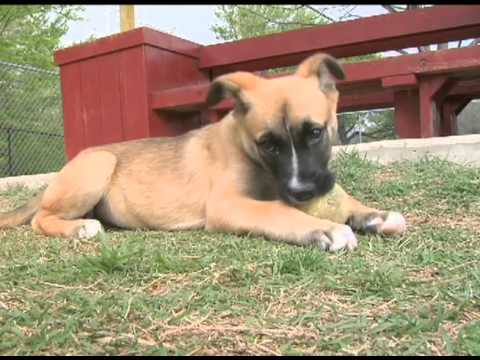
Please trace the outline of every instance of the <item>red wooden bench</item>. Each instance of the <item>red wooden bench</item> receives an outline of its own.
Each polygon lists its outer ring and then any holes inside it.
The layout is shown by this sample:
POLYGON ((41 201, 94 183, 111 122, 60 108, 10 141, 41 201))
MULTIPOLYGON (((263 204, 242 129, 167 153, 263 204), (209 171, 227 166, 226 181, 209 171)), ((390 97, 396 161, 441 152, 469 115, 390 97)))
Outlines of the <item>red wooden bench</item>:
MULTIPOLYGON (((480 37, 480 6, 465 6, 447 5, 394 14, 383 15, 220 44, 204 46, 147 28, 141 28, 55 52, 55 59, 60 68, 64 108, 65 142, 67 154, 70 159, 81 150, 89 146, 144 137, 176 135, 219 119, 233 104, 226 100, 212 109, 206 109, 204 103, 210 81, 217 75, 236 70, 260 71, 272 68, 296 65, 304 58, 318 51, 324 51, 340 58, 444 42, 480 37)), ((451 49, 389 58, 345 65, 347 79, 339 83, 340 97, 339 111, 394 107, 396 132, 401 137, 427 137, 455 134, 456 116, 471 99, 480 96, 480 45, 467 48, 451 49)))

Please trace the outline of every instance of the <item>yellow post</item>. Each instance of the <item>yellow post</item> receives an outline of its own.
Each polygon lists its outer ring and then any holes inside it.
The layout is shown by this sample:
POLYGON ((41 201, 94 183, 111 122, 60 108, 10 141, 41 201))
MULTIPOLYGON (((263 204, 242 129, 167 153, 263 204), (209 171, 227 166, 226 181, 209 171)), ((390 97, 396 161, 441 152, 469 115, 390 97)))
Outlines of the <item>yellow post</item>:
POLYGON ((120 18, 121 30, 122 32, 130 30, 134 28, 135 26, 134 5, 120 5, 120 18))

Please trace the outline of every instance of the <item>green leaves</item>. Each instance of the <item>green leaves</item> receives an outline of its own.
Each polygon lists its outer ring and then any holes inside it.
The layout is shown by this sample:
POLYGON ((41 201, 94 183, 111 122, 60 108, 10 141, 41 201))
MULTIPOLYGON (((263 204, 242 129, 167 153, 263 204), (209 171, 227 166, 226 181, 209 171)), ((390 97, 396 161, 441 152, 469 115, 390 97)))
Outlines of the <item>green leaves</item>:
POLYGON ((212 30, 217 34, 219 39, 228 40, 237 40, 290 30, 327 23, 327 19, 321 15, 301 5, 220 5, 215 12, 215 16, 222 22, 212 26, 212 30))
POLYGON ((51 5, 4 5, 0 7, 0 60, 21 64, 25 64, 37 66, 43 68, 54 68, 53 53, 59 47, 61 37, 68 31, 68 22, 72 20, 80 20, 79 14, 83 8, 79 6, 51 5))

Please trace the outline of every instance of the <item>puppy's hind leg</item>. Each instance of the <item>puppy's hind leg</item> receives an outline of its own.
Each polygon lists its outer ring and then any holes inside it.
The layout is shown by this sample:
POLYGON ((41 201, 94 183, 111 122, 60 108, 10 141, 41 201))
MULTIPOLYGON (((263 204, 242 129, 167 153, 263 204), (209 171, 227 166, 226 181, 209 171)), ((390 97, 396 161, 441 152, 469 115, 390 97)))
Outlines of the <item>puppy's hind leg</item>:
POLYGON ((31 221, 33 229, 45 235, 54 236, 89 238, 93 237, 101 231, 102 227, 99 221, 91 219, 80 219, 92 210, 105 194, 110 184, 111 178, 117 163, 117 157, 110 152, 97 150, 87 150, 80 153, 63 168, 45 191, 40 204, 39 210, 31 221))

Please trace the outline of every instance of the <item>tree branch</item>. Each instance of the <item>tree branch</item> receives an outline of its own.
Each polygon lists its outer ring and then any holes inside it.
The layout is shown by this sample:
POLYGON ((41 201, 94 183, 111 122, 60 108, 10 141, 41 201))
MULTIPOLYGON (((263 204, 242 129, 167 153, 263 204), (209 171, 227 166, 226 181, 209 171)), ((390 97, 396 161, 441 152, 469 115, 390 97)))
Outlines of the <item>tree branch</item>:
POLYGON ((468 47, 473 46, 475 46, 479 44, 480 42, 480 38, 476 38, 478 39, 475 39, 467 45, 468 47))
POLYGON ((249 8, 247 7, 242 8, 253 15, 260 17, 266 21, 277 25, 281 25, 286 26, 290 25, 309 26, 313 26, 318 25, 320 24, 312 23, 291 22, 284 22, 272 19, 268 17, 263 14, 256 12, 249 8))
POLYGON ((357 125, 355 122, 351 127, 346 130, 345 129, 346 134, 350 133, 355 127, 357 125))
POLYGON ((403 55, 408 55, 411 54, 406 51, 407 50, 400 49, 398 50, 394 50, 397 52, 403 55))
POLYGON ((431 51, 430 45, 426 45, 428 46, 421 46, 417 47, 418 51, 421 52, 426 52, 431 51))
POLYGON ((349 9, 345 9, 344 13, 343 15, 339 17, 337 21, 343 21, 344 19, 353 18, 360 18, 360 16, 356 15, 352 15, 352 13, 357 7, 358 6, 354 5, 349 9))
MULTIPOLYGON (((3 25, 0 31, 0 36, 3 36, 8 27, 14 19, 16 17, 13 15, 11 16, 5 16, 4 18, 5 20, 3 25)), ((2 20, 3 22, 3 19, 2 20)))
POLYGON ((395 5, 381 5, 382 7, 390 13, 395 13, 400 11, 402 10, 398 10, 393 6, 395 5))
POLYGON ((322 17, 326 19, 331 22, 336 22, 336 20, 326 15, 317 9, 310 5, 305 5, 303 6, 309 9, 317 14, 322 17))
POLYGON ((9 7, 8 9, 7 7, 4 13, 0 19, 0 23, 3 23, 4 20, 8 18, 10 11, 9 7))

